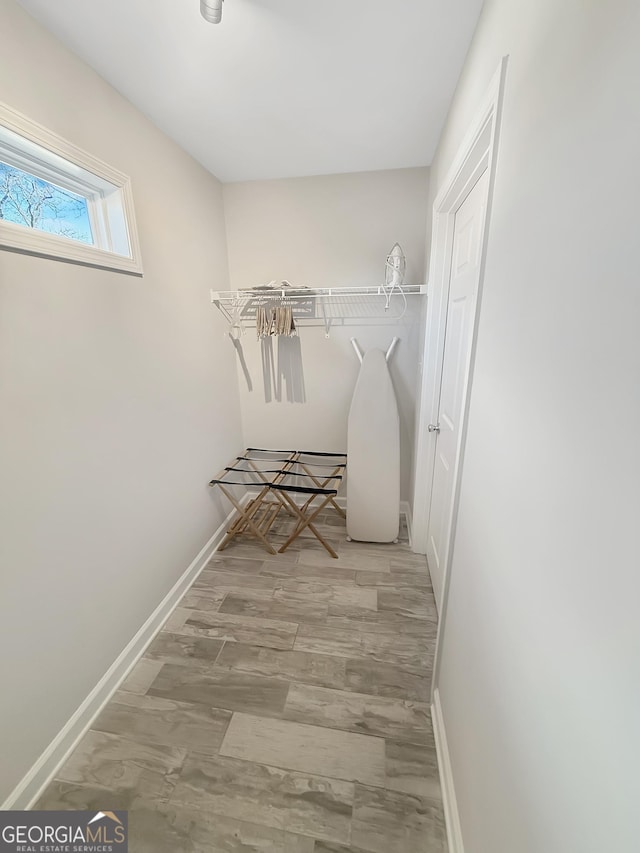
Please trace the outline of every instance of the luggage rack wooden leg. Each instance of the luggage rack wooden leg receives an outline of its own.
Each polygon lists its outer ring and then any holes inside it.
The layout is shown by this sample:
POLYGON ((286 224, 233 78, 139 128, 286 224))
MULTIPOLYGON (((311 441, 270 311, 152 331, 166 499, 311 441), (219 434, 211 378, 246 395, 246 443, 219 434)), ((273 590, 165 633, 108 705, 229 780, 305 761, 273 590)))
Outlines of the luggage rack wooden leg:
MULTIPOLYGON (((306 515, 290 496, 283 492, 283 495, 292 508, 299 519, 299 524, 283 545, 279 549, 279 553, 284 552, 289 546, 300 534, 305 528, 309 528, 333 558, 338 559, 338 555, 312 523, 315 518, 332 499, 332 495, 327 496, 310 515, 306 515)), ((308 507, 313 498, 304 505, 308 507)))
MULTIPOLYGON (((332 475, 328 477, 323 481, 321 481, 314 476, 313 472, 309 470, 307 466, 302 463, 299 463, 305 472, 313 481, 318 488, 325 488, 337 474, 341 467, 337 467, 333 472, 332 475)), ((346 512, 337 504, 334 496, 331 496, 330 502, 338 513, 343 517, 346 518, 346 512)))
POLYGON ((223 550, 230 541, 236 536, 248 528, 265 546, 268 552, 275 555, 276 551, 266 538, 258 525, 254 522, 254 516, 262 504, 266 495, 269 491, 269 487, 265 486, 261 491, 258 496, 251 501, 243 508, 229 491, 220 483, 218 483, 219 488, 240 514, 232 523, 219 549, 223 550))

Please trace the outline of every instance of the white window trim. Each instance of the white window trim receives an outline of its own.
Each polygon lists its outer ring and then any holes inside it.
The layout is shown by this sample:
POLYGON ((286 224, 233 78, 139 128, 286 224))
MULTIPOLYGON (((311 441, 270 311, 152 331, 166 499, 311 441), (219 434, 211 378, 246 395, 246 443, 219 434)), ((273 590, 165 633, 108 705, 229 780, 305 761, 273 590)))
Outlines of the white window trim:
MULTIPOLYGON (((0 127, 5 128, 90 173, 96 181, 91 183, 97 198, 107 185, 117 188, 126 226, 129 250, 128 256, 70 239, 29 228, 0 219, 0 248, 140 275, 144 274, 135 219, 131 182, 129 177, 5 104, 0 103, 0 127)), ((23 158, 17 152, 14 165, 44 179, 86 196, 87 181, 76 183, 68 173, 64 178, 64 167, 59 172, 47 163, 40 163, 34 171, 35 158, 30 166, 28 155, 23 158), (24 165, 20 165, 19 159, 23 159, 24 165)), ((88 198, 89 215, 94 234, 108 232, 108 212, 105 204, 100 212, 95 209, 100 205, 88 198)))

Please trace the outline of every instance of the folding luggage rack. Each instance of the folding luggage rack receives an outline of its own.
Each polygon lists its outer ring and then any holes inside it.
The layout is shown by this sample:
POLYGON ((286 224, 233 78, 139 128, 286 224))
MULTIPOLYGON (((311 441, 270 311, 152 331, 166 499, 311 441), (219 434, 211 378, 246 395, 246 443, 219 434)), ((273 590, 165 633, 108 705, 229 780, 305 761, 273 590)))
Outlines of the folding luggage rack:
POLYGON ((299 535, 308 527, 333 558, 339 557, 312 522, 324 508, 330 505, 344 518, 345 513, 338 505, 335 499, 347 465, 347 454, 306 451, 283 451, 247 448, 242 455, 235 458, 209 485, 218 487, 235 508, 237 512, 220 547, 221 551, 237 536, 243 534, 253 535, 262 542, 270 554, 283 553, 299 535), (277 552, 267 537, 281 510, 298 520, 294 530, 277 552), (255 494, 243 505, 233 493, 233 486, 243 486, 255 494), (300 504, 295 496, 304 500, 300 504))

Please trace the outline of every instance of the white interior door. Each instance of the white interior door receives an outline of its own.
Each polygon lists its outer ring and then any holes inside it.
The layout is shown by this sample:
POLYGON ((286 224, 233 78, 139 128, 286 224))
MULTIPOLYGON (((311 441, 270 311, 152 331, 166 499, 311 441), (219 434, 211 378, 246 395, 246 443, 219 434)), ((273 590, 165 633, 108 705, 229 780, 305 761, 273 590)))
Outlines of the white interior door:
POLYGON ((482 240, 488 185, 488 174, 486 170, 464 200, 455 215, 440 394, 437 422, 428 426, 436 445, 427 538, 427 558, 437 604, 441 606, 445 569, 450 541, 456 478, 461 448, 461 435, 469 373, 480 271, 482 240))

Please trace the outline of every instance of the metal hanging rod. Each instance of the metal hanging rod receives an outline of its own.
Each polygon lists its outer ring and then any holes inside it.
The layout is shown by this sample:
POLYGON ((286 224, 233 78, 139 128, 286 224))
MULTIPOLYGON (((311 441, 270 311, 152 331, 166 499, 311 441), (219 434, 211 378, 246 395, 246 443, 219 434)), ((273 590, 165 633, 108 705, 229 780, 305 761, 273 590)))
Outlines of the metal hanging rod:
MULTIPOLYGON (((290 299, 295 300, 333 297, 340 298, 348 296, 387 296, 390 288, 381 285, 377 286, 347 287, 321 288, 303 288, 297 289, 292 287, 231 291, 210 291, 211 302, 225 304, 239 301, 244 299, 253 300, 261 298, 270 299, 290 299)), ((406 295, 420 295, 427 293, 427 285, 404 285, 400 289, 406 295)), ((400 293, 397 288, 393 293, 400 293)))

